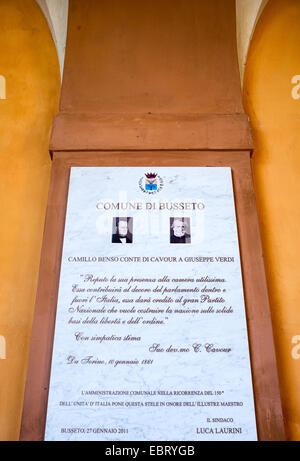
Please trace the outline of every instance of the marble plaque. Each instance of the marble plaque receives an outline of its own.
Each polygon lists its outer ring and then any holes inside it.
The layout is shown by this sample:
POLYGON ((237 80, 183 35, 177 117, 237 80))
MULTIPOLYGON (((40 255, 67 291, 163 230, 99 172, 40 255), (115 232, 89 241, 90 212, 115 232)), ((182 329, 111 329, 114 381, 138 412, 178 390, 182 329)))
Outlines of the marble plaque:
POLYGON ((257 436, 246 321, 231 169, 220 167, 76 167, 71 169, 58 299, 45 436, 46 440, 161 441, 256 440, 257 436))

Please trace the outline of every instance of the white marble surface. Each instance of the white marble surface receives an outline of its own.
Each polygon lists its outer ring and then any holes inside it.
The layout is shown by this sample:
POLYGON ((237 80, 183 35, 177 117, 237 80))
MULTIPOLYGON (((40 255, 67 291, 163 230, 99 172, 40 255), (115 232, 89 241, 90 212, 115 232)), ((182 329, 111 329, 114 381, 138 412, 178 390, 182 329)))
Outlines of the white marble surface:
MULTIPOLYGON (((75 167, 71 172, 58 301, 46 429, 46 440, 230 440, 256 440, 256 427, 237 233, 231 175, 230 168, 128 167, 75 167), (226 282, 220 285, 225 290, 226 306, 232 306, 233 314, 164 314, 164 325, 72 325, 67 322, 71 316, 69 309, 74 295, 71 290, 72 284, 81 283, 85 274, 93 274, 99 277, 117 275, 117 277, 160 278, 167 274, 171 278, 193 277, 198 278, 205 276, 225 278, 226 282), (129 212, 101 211, 95 206, 99 202, 204 202, 204 211, 152 211, 133 210, 129 212), (132 256, 140 257, 155 256, 176 257, 178 262, 143 263, 121 262, 114 263, 84 262, 68 262, 74 256, 87 258, 132 256), (112 218, 118 216, 133 216, 133 244, 111 244, 112 218), (189 217, 191 225, 191 244, 179 245, 169 243, 169 217, 189 217), (100 334, 122 336, 130 334, 143 338, 138 342, 110 341, 101 343, 88 341, 77 342, 74 335, 77 330, 89 335, 100 334), (148 171, 155 171, 163 179, 164 185, 161 191, 153 195, 144 194, 139 187, 139 180, 148 171), (230 347, 230 353, 194 353, 192 346, 196 343, 212 343, 217 347, 230 347), (83 395, 85 390, 110 391, 155 391, 156 395, 124 395, 83 395), (234 263, 179 262, 179 258, 196 257, 234 257, 234 263), (165 348, 169 346, 190 348, 188 353, 148 352, 154 342, 165 348), (154 360, 152 365, 124 365, 115 367, 107 364, 111 360, 154 360), (174 395, 174 391, 220 391, 221 395, 174 395), (80 359, 89 355, 104 361, 107 365, 88 365, 80 363, 80 359), (79 360, 79 365, 67 364, 67 358, 70 354, 79 360), (61 406, 59 402, 84 402, 80 405, 61 406), (221 406, 221 402, 242 402, 242 405, 221 406), (173 395, 157 395, 159 391, 172 391, 173 395), (146 402, 163 402, 158 406, 147 406, 146 402), (223 418, 229 421, 214 423, 212 418, 223 418), (124 401, 124 407, 111 406, 118 401, 124 401), (172 406, 169 402, 181 402, 181 406, 172 406), (132 405, 138 402, 145 404, 141 406, 132 405), (206 406, 213 401, 216 406, 206 406), (120 428, 129 432, 119 433, 120 428), (195 404, 186 406, 186 401, 195 404)), ((188 293, 186 299, 199 298, 200 294, 188 293)), ((143 287, 153 288, 158 284, 144 283, 143 287)), ((123 295, 137 298, 141 293, 123 295)), ((174 287, 179 283, 171 283, 167 286, 174 287)), ((129 319, 128 313, 121 318, 129 319)))

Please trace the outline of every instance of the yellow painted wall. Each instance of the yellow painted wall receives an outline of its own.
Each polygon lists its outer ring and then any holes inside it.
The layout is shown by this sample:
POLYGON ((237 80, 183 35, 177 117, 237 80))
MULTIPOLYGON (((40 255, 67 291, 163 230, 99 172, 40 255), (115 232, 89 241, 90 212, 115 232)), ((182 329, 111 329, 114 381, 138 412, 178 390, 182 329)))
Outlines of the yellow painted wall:
POLYGON ((51 166, 48 149, 52 118, 58 108, 60 85, 59 65, 56 50, 45 18, 34 0, 0 0, 0 75, 4 76, 6 81, 6 99, 0 99, 0 246, 1 250, 0 265, 0 340, 0 440, 14 440, 19 438, 19 428, 24 389, 39 262, 51 166), (6 343, 6 359, 2 360, 4 343, 6 343))
POLYGON ((292 98, 292 76, 300 74, 300 0, 270 0, 257 25, 250 47, 245 71, 244 88, 245 107, 251 119, 255 146, 253 161, 254 180, 270 299, 275 340, 278 362, 280 383, 288 440, 300 440, 300 348, 296 346, 300 339, 300 315, 300 99, 292 98))

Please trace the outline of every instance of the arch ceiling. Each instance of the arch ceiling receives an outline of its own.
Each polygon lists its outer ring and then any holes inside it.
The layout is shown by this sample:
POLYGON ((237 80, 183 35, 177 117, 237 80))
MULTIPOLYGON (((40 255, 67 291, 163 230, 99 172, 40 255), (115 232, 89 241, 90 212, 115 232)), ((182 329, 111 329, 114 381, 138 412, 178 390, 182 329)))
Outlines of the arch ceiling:
POLYGON ((65 51, 67 31, 68 14, 69 0, 35 0, 38 4, 43 12, 45 16, 52 34, 53 39, 56 47, 60 65, 61 78, 63 74, 63 70, 65 51))
POLYGON ((268 1, 269 0, 236 0, 236 14, 237 20, 236 24, 237 32, 237 44, 239 63, 241 81, 243 85, 244 70, 246 62, 249 45, 251 40, 258 20, 262 12, 268 1))

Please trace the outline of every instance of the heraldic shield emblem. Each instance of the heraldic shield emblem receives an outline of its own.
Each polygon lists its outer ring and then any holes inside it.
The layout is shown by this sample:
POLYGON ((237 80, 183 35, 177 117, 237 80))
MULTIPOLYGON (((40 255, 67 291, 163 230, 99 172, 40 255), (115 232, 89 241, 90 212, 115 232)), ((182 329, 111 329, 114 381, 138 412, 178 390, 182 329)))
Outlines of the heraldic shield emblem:
POLYGON ((146 176, 145 183, 145 189, 148 191, 157 191, 158 186, 157 181, 157 174, 153 173, 148 173, 144 175, 146 176))
POLYGON ((156 173, 148 172, 150 173, 145 173, 144 177, 140 178, 139 182, 139 186, 140 188, 144 193, 153 194, 157 193, 162 189, 163 185, 163 179, 156 173))

